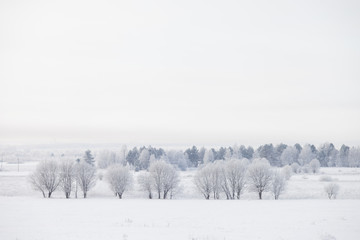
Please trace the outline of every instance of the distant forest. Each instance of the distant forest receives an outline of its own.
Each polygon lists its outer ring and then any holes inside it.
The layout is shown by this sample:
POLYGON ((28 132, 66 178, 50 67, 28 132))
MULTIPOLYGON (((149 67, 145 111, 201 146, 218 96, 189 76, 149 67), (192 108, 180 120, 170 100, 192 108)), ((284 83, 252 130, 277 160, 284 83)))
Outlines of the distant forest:
POLYGON ((304 145, 296 144, 292 146, 283 143, 275 145, 271 144, 260 145, 256 150, 252 146, 236 145, 227 147, 213 148, 209 148, 193 146, 184 150, 165 150, 161 148, 155 148, 150 146, 136 147, 128 150, 125 144, 122 146, 120 151, 112 151, 104 150, 97 153, 95 159, 99 168, 104 168, 116 163, 120 163, 132 166, 136 170, 148 169, 150 162, 157 159, 161 159, 172 164, 181 170, 197 167, 204 164, 220 160, 235 159, 240 159, 245 158, 249 160, 260 158, 266 158, 272 166, 282 167, 288 165, 297 164, 300 166, 307 166, 313 159, 317 159, 320 163, 322 167, 360 167, 360 147, 351 147, 343 145, 338 149, 331 143, 325 143, 317 147, 313 145, 309 144, 304 145))

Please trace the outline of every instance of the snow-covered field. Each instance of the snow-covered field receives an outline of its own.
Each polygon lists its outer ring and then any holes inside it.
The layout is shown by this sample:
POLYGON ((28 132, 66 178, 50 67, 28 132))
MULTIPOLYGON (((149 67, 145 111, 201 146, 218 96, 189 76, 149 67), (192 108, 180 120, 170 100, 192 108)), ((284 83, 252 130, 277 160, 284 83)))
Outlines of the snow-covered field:
POLYGON ((294 175, 289 182, 286 193, 280 197, 279 201, 272 200, 272 196, 268 193, 263 201, 256 200, 256 194, 247 192, 240 201, 215 200, 205 201, 196 192, 192 183, 193 171, 181 172, 182 190, 175 200, 151 200, 145 199, 145 194, 137 190, 136 184, 132 191, 124 194, 125 199, 121 200, 115 198, 104 180, 98 182, 95 188, 89 192, 89 199, 65 199, 61 192, 57 192, 52 199, 43 199, 40 193, 33 191, 27 182, 27 174, 34 169, 36 163, 21 164, 17 173, 17 164, 4 164, 3 169, 0 173, 0 240, 44 239, 48 240, 55 239, 205 239, 349 239, 360 239, 360 169, 335 168, 321 169, 321 173, 317 175, 294 175), (330 176, 341 188, 338 199, 334 200, 328 200, 322 187, 329 182, 320 181, 321 176, 330 176))

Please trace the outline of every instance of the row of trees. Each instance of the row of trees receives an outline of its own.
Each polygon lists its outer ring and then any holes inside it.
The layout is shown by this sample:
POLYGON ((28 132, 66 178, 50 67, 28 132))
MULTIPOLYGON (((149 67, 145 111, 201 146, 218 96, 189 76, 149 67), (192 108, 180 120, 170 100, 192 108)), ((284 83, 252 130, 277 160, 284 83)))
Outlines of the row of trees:
MULTIPOLYGON (((179 178, 178 173, 174 167, 170 164, 160 160, 152 162, 149 168, 149 171, 145 172, 138 176, 138 182, 141 188, 141 190, 147 192, 149 200, 155 197, 153 193, 155 192, 158 199, 162 198, 164 199, 169 198, 171 199, 175 193, 178 187, 179 183, 179 178)), ((121 199, 123 193, 131 187, 133 182, 133 177, 128 166, 118 165, 111 166, 107 171, 106 178, 110 185, 110 187, 113 191, 115 195, 121 199)))
POLYGON ((85 161, 79 162, 68 160, 64 160, 59 163, 54 160, 47 160, 39 163, 36 169, 29 177, 30 182, 34 188, 42 193, 44 198, 46 197, 50 198, 53 192, 59 187, 65 194, 66 198, 70 197, 71 192, 75 191, 75 196, 77 197, 78 188, 80 188, 83 193, 83 197, 86 198, 88 191, 95 185, 96 179, 96 168, 85 161))
MULTIPOLYGON (((275 168, 271 167, 268 160, 264 159, 254 159, 251 163, 245 158, 241 159, 232 159, 224 161, 217 161, 200 166, 194 178, 194 182, 199 192, 207 199, 213 198, 218 200, 222 194, 228 199, 240 199, 240 198, 245 189, 258 193, 259 199, 262 199, 263 192, 271 191, 276 201, 285 189, 287 180, 291 177, 292 167, 288 166, 282 168, 275 168)), ((66 198, 69 198, 73 191, 77 199, 78 186, 82 191, 85 199, 87 196, 87 192, 95 185, 97 180, 95 167, 84 157, 83 161, 78 161, 63 160, 59 162, 52 160, 40 162, 34 172, 29 178, 31 183, 34 188, 42 193, 44 198, 46 197, 50 198, 53 192, 59 188, 64 192, 66 198)), ((178 172, 173 165, 161 160, 151 162, 149 170, 140 173, 137 180, 141 190, 146 192, 149 199, 155 198, 172 199, 179 189, 179 183, 180 181, 178 172)), ((106 172, 106 180, 114 194, 121 199, 124 192, 130 189, 133 184, 133 175, 129 166, 124 166, 120 163, 109 167, 106 172)), ((336 184, 331 183, 325 186, 325 191, 328 195, 329 199, 335 198, 340 187, 336 184)))
POLYGON ((234 158, 240 159, 243 158, 251 159, 260 158, 266 158, 272 166, 283 166, 290 165, 293 163, 297 163, 301 166, 308 164, 314 159, 318 159, 320 163, 321 167, 360 167, 360 147, 351 147, 343 145, 338 149, 331 143, 324 143, 317 148, 313 145, 309 144, 302 145, 296 144, 292 146, 281 143, 275 146, 271 144, 260 145, 255 151, 251 146, 247 147, 234 145, 233 147, 222 147, 217 150, 213 148, 209 149, 203 148, 199 149, 195 146, 186 150, 185 152, 193 166, 197 167, 199 165, 217 160, 224 160, 234 158))
POLYGON ((227 199, 239 199, 244 190, 247 188, 251 191, 257 192, 260 200, 262 197, 262 193, 270 190, 274 195, 275 199, 278 199, 280 195, 285 189, 286 181, 290 176, 290 169, 286 168, 282 171, 272 169, 269 163, 266 159, 256 159, 250 164, 248 160, 246 158, 242 159, 234 159, 223 161, 218 161, 213 163, 209 163, 201 167, 195 176, 195 184, 197 188, 206 199, 210 199, 212 197, 219 200, 221 192, 225 195, 227 199))
MULTIPOLYGON (((68 160, 63 160, 59 162, 52 160, 43 161, 38 164, 34 172, 29 176, 29 180, 34 189, 42 192, 44 198, 46 197, 50 198, 53 192, 60 188, 68 199, 73 191, 77 199, 78 186, 83 193, 85 199, 89 190, 95 186, 97 180, 96 169, 89 160, 89 153, 87 150, 83 160, 79 160, 74 161, 68 160)), ((160 160, 151 163, 149 171, 142 174, 138 177, 139 184, 142 190, 147 192, 150 199, 153 198, 153 191, 158 198, 172 198, 178 188, 179 180, 178 172, 172 165, 160 160)), ((129 166, 125 166, 121 164, 116 164, 108 167, 106 174, 106 180, 109 184, 111 190, 121 199, 124 192, 132 186, 133 180, 133 176, 129 166)))
POLYGON ((135 170, 148 170, 151 162, 159 159, 172 164, 176 169, 185 170, 190 167, 197 167, 210 162, 214 162, 218 160, 239 159, 245 158, 249 160, 260 158, 265 158, 269 161, 270 165, 279 167, 288 165, 297 164, 306 172, 310 164, 315 158, 319 162, 321 167, 360 167, 360 147, 351 147, 343 145, 338 149, 331 143, 326 143, 319 146, 318 148, 313 145, 308 144, 304 145, 296 144, 292 146, 284 144, 279 144, 275 146, 272 144, 261 145, 256 149, 250 146, 248 147, 235 145, 231 147, 221 147, 218 149, 210 148, 208 149, 203 147, 199 149, 195 146, 189 148, 184 151, 180 150, 165 150, 161 148, 144 147, 139 148, 135 147, 129 151, 125 145, 118 151, 102 151, 98 153, 95 159, 98 167, 104 169, 111 165, 116 164, 128 165, 135 170))

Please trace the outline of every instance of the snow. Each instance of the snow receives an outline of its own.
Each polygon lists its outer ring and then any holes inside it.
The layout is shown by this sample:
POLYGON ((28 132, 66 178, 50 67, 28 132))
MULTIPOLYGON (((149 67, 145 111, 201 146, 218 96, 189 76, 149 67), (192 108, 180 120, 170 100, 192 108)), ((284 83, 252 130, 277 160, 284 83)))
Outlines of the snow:
POLYGON ((109 239, 251 239, 359 239, 360 231, 358 224, 360 220, 360 202, 356 200, 294 200, 270 201, 248 200, 237 201, 175 200, 147 200, 135 199, 120 200, 115 198, 73 199, 46 199, 30 197, 0 197, 1 214, 0 223, 0 239, 4 240, 11 239, 44 239, 48 240, 57 239, 109 239))
POLYGON ((360 221, 360 169, 346 168, 323 168, 318 175, 308 174, 301 174, 292 176, 288 184, 287 190, 278 201, 272 200, 271 194, 267 193, 262 201, 256 199, 256 193, 247 192, 243 195, 241 200, 204 200, 196 191, 192 181, 195 171, 180 172, 182 189, 175 200, 152 200, 146 199, 146 193, 140 192, 136 183, 133 190, 124 194, 124 199, 120 200, 115 197, 104 180, 98 182, 95 188, 89 192, 89 199, 65 199, 63 193, 56 191, 52 199, 44 199, 39 192, 32 190, 27 181, 27 176, 35 168, 36 163, 22 163, 18 173, 16 164, 4 164, 0 175, 0 240, 25 239, 47 240, 68 239, 82 239, 86 240, 99 239, 116 240, 145 239, 195 239, 199 240, 232 239, 312 239, 324 240, 343 239, 351 240, 360 239, 360 229, 358 225, 360 221), (323 188, 328 182, 320 181, 320 176, 329 176, 339 185, 341 190, 337 200, 328 200, 323 188))

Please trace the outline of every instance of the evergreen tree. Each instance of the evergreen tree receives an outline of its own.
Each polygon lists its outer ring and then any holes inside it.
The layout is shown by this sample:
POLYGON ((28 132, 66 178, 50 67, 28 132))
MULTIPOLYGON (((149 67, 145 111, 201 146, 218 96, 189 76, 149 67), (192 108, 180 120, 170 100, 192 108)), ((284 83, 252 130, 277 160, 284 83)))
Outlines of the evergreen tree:
POLYGON ((189 160, 192 166, 197 167, 199 163, 200 159, 199 158, 199 151, 196 146, 193 146, 190 150, 190 148, 185 151, 185 153, 186 153, 189 160))
POLYGON ((86 150, 83 158, 85 162, 91 165, 92 166, 94 166, 95 162, 94 157, 92 155, 90 150, 86 150))

